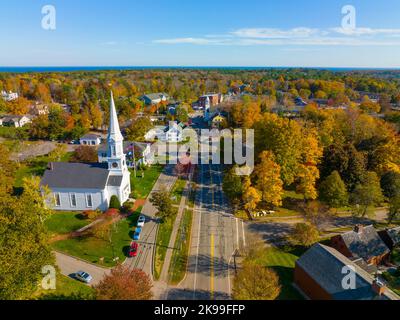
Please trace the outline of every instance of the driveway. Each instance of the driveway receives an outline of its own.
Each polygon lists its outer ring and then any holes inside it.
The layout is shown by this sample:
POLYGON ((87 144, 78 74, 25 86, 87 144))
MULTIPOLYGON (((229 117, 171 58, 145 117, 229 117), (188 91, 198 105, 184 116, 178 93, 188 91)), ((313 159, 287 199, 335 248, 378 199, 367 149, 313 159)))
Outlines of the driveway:
POLYGON ((94 278, 90 284, 93 286, 98 284, 103 278, 103 277, 111 272, 111 269, 106 269, 84 261, 59 252, 55 252, 56 262, 62 274, 69 277, 73 277, 74 274, 79 271, 84 271, 90 274, 94 278))

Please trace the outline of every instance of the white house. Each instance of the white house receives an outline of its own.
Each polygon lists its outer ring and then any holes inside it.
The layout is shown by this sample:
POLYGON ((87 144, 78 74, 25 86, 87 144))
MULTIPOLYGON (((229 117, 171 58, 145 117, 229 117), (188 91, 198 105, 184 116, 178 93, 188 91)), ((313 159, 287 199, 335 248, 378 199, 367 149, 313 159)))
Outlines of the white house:
POLYGON ((147 94, 142 96, 140 99, 146 103, 144 104, 151 105, 152 105, 167 101, 171 98, 165 93, 150 93, 152 94, 147 94))
POLYGON ((25 115, 21 116, 19 115, 7 115, 0 117, 0 126, 6 126, 15 127, 17 128, 22 127, 32 122, 31 118, 25 115))
POLYGON ((50 200, 47 204, 55 210, 72 211, 96 210, 94 209, 106 210, 109 206, 110 200, 113 195, 117 196, 121 204, 128 200, 131 192, 130 179, 130 173, 127 166, 126 160, 126 156, 123 151, 123 137, 120 130, 113 98, 111 93, 110 114, 110 122, 107 140, 106 162, 102 163, 69 163, 59 162, 49 163, 41 182, 41 186, 46 186, 51 190, 50 200))
POLYGON ((1 91, 1 95, 4 100, 8 102, 11 101, 18 99, 19 96, 18 93, 10 91, 9 92, 3 91, 1 91))
POLYGON ((101 136, 96 134, 86 134, 80 138, 80 144, 83 145, 93 146, 97 146, 101 144, 101 136))
POLYGON ((164 142, 179 142, 183 141, 183 130, 185 126, 183 123, 179 123, 179 124, 175 121, 170 121, 169 125, 167 126, 157 126, 146 133, 145 138, 147 141, 151 141, 158 140, 164 142))

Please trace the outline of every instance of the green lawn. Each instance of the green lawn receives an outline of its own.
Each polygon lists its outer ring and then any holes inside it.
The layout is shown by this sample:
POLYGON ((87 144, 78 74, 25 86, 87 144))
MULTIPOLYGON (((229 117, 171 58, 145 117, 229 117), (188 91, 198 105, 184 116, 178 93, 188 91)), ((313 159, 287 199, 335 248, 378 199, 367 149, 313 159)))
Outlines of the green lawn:
POLYGON ((174 204, 179 204, 181 200, 184 189, 187 181, 183 179, 177 179, 173 188, 172 191, 171 197, 172 197, 174 204))
POLYGON ((167 249, 168 248, 171 235, 173 229, 173 225, 176 217, 176 211, 175 214, 167 219, 166 219, 161 223, 159 225, 156 241, 156 250, 154 262, 154 276, 157 281, 161 274, 161 270, 162 270, 165 257, 167 249))
MULTIPOLYGON (((14 188, 21 188, 23 183, 23 178, 33 176, 42 176, 44 173, 50 160, 48 156, 41 156, 28 160, 22 163, 18 169, 15 176, 15 181, 14 188)), ((59 160, 62 162, 68 162, 72 155, 72 153, 68 152, 59 160)))
POLYGON ((147 198, 164 167, 160 165, 154 165, 147 168, 144 172, 144 176, 142 179, 141 171, 137 171, 137 178, 134 174, 134 170, 130 169, 131 173, 131 187, 134 198, 139 199, 143 199, 147 198))
POLYGON ((72 212, 56 212, 48 218, 45 222, 46 227, 49 232, 53 234, 67 234, 74 231, 78 230, 83 227, 90 223, 90 220, 83 219, 80 213, 72 212))
POLYGON ((278 300, 296 300, 303 299, 302 297, 292 285, 293 281, 293 274, 295 265, 295 261, 297 260, 301 253, 302 252, 297 252, 288 250, 284 250, 273 247, 269 247, 265 252, 263 256, 259 258, 257 262, 267 267, 269 267, 275 270, 279 276, 282 288, 278 300))
POLYGON ((52 245, 54 249, 102 266, 111 267, 116 265, 117 261, 112 261, 115 257, 119 258, 118 262, 123 262, 126 258, 128 249, 132 240, 132 229, 136 224, 142 208, 138 208, 133 215, 116 223, 112 228, 111 242, 92 236, 86 236, 54 242, 52 245), (102 263, 101 258, 104 258, 102 263))
POLYGON ((177 238, 174 245, 175 249, 172 256, 171 263, 169 270, 169 279, 171 284, 177 284, 182 281, 186 273, 190 244, 190 235, 193 215, 191 210, 185 210, 179 229, 178 233, 177 238))
POLYGON ((38 290, 33 297, 33 299, 38 300, 90 300, 94 299, 94 294, 95 292, 93 288, 78 281, 70 278, 58 273, 56 277, 56 290, 46 290, 42 289, 38 290))

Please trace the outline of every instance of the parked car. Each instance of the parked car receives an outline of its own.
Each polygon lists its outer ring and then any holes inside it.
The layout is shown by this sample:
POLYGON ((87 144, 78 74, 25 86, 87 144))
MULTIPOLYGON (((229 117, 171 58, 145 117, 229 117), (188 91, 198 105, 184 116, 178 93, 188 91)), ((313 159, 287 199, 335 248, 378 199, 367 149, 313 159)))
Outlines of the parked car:
POLYGON ((139 240, 140 238, 141 233, 142 229, 143 228, 137 227, 139 228, 136 228, 133 238, 135 240, 139 240))
POLYGON ((143 227, 145 223, 146 219, 145 216, 141 215, 140 215, 138 219, 137 226, 138 227, 143 227))
POLYGON ((83 271, 78 271, 75 275, 76 278, 81 281, 85 283, 89 284, 92 280, 93 279, 91 275, 83 271))
POLYGON ((136 257, 138 253, 138 249, 139 247, 138 243, 134 242, 131 245, 131 246, 129 250, 129 256, 132 257, 136 257))

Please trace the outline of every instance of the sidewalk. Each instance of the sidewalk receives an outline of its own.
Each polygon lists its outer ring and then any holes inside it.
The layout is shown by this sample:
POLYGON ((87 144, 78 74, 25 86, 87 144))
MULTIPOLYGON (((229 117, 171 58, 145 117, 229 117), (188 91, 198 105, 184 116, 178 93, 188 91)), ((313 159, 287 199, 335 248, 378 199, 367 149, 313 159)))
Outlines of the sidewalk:
POLYGON ((184 211, 186 207, 186 200, 189 194, 189 188, 190 182, 188 179, 185 186, 180 203, 177 215, 175 220, 168 247, 164 261, 162 271, 160 277, 160 281, 163 282, 168 283, 168 273, 173 252, 177 236, 181 222, 182 216, 184 211))

